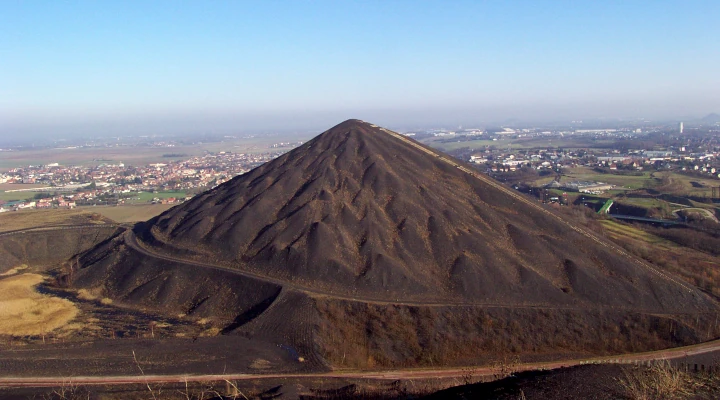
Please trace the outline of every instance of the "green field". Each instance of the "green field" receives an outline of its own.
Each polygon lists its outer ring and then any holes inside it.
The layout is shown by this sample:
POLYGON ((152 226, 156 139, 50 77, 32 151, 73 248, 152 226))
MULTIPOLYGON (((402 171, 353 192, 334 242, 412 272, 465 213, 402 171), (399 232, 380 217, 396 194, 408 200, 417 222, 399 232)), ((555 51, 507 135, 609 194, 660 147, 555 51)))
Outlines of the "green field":
POLYGON ((613 236, 617 238, 625 236, 633 239, 640 240, 653 245, 662 245, 665 247, 673 248, 678 246, 670 241, 651 234, 635 227, 608 219, 604 219, 599 221, 612 237, 613 236))
POLYGON ((710 178, 689 176, 677 173, 668 173, 669 183, 663 188, 663 192, 669 193, 681 196, 695 196, 702 197, 711 196, 712 192, 712 187, 720 187, 720 180, 710 178), (691 183, 695 181, 695 185, 691 183), (700 187, 695 187, 699 185, 700 187))
POLYGON ((717 204, 697 202, 698 201, 689 200, 690 204, 695 208, 702 208, 706 209, 715 210, 717 207, 718 209, 717 204))
MULTIPOLYGON (((126 200, 126 203, 131 204, 136 204, 149 203, 155 198, 164 199, 174 197, 178 199, 184 199, 187 193, 183 191, 169 191, 167 192, 161 192, 155 193, 145 192, 141 192, 126 200)), ((35 192, 6 192, 0 191, 0 200, 8 202, 9 201, 32 199, 37 193, 35 192)))
POLYGON ((46 187, 46 185, 29 184, 11 184, 5 183, 0 185, 0 200, 5 201, 12 201, 29 199, 33 198, 36 194, 36 192, 27 191, 21 192, 6 192, 11 190, 26 189, 30 189, 37 188, 46 187))
MULTIPOLYGON (((657 180, 650 176, 650 173, 645 173, 641 176, 631 176, 607 174, 598 173, 587 167, 566 168, 562 170, 561 183, 576 181, 583 181, 600 182, 612 184, 619 187, 609 192, 616 194, 632 189, 652 188, 658 185, 657 180)), ((554 177, 550 176, 537 179, 533 183, 537 186, 541 186, 549 183, 553 181, 554 177)))
POLYGON ((11 201, 31 199, 35 196, 36 192, 13 192, 7 193, 9 192, 0 191, 0 200, 8 202, 11 201))
POLYGON ((630 189, 651 188, 657 185, 656 180, 651 176, 649 172, 645 172, 639 176, 606 174, 595 172, 592 168, 582 166, 574 168, 567 168, 563 169, 563 174, 562 181, 591 181, 602 182, 612 184, 621 188, 630 189))
MULTIPOLYGON (((692 196, 705 197, 710 196, 712 192, 711 188, 720 186, 720 180, 709 178, 699 178, 685 175, 674 172, 643 172, 640 176, 627 175, 605 174, 594 171, 591 167, 579 166, 574 168, 566 168, 562 170, 561 182, 580 181, 591 181, 608 183, 618 185, 617 189, 607 192, 612 195, 616 195, 627 189, 655 189, 661 192, 679 196, 692 196)), ((535 186, 541 186, 550 182, 555 178, 547 176, 534 181, 535 186)))
MULTIPOLYGON (((668 202, 662 200, 650 198, 639 198, 627 197, 619 200, 619 203, 627 204, 644 208, 661 208, 669 204, 668 202)), ((683 207, 677 206, 669 206, 672 208, 681 208, 683 207)))

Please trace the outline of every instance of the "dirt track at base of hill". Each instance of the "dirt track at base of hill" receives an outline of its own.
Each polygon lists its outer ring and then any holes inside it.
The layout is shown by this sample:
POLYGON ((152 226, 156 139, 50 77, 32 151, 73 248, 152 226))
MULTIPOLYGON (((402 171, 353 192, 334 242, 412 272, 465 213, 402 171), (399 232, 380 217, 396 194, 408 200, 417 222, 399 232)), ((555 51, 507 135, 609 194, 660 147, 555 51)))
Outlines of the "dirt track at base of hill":
MULTIPOLYGON (((33 377, 29 378, 13 377, 0 378, 0 387, 51 387, 71 383, 77 385, 110 385, 144 383, 208 382, 215 381, 266 380, 270 379, 301 378, 315 379, 320 378, 332 378, 376 380, 440 379, 465 376, 470 370, 475 377, 497 375, 499 371, 497 367, 465 367, 449 369, 415 369, 380 371, 341 371, 318 373, 279 373, 265 374, 261 373, 227 374, 204 374, 142 375, 33 377)), ((658 360, 672 360, 720 351, 720 339, 696 345, 651 352, 575 360, 518 364, 512 367, 514 371, 545 370, 588 364, 614 363, 621 364, 642 364, 658 360)))
MULTIPOLYGON (((553 306, 541 304, 529 304, 513 305, 497 303, 457 301, 418 301, 390 300, 365 296, 351 296, 327 290, 318 289, 297 283, 258 274, 233 267, 171 256, 154 251, 146 245, 141 244, 132 230, 128 229, 122 234, 125 243, 132 249, 145 256, 179 264, 183 264, 222 271, 272 283, 285 288, 305 293, 314 297, 326 297, 340 300, 381 305, 396 305, 430 307, 475 306, 486 308, 521 308, 547 310, 580 310, 589 308, 568 305, 564 306, 553 306)), ((95 225, 84 224, 80 225, 63 225, 28 228, 5 232, 0 232, 0 237, 24 236, 30 233, 47 233, 59 231, 66 231, 88 229, 108 229, 127 228, 131 226, 119 224, 113 224, 95 225)), ((675 312, 667 314, 652 312, 656 315, 698 315, 704 313, 682 312, 675 312)), ((626 308, 617 306, 599 306, 592 309, 622 310, 626 308)), ((643 311, 635 309, 633 311, 643 311)))

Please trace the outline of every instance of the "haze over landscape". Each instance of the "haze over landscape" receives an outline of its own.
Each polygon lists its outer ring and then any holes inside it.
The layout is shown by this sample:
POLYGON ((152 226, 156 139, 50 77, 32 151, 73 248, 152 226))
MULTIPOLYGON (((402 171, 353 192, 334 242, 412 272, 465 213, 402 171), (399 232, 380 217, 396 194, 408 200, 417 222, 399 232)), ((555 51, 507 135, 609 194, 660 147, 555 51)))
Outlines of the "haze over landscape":
POLYGON ((255 399, 592 399, 596 400, 713 399, 720 397, 720 97, 718 1, 313 1, 110 1, 34 2, 9 0, 0 4, 0 398, 204 400, 255 399))
POLYGON ((312 130, 316 133, 352 116, 395 128, 500 123, 510 118, 533 122, 603 118, 643 118, 669 120, 690 116, 698 118, 720 109, 720 81, 715 71, 720 60, 716 47, 720 33, 714 17, 720 10, 716 1, 666 2, 585 2, 557 1, 473 2, 255 2, 179 3, 170 1, 101 3, 86 1, 66 3, 7 1, 0 7, 0 136, 178 134, 312 130))

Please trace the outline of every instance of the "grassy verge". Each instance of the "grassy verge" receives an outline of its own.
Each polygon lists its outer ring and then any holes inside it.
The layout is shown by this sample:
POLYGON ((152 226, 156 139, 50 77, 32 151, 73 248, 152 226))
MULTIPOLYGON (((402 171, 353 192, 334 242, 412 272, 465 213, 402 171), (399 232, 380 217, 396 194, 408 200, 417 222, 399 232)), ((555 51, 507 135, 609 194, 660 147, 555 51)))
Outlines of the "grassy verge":
POLYGON ((105 206, 97 207, 92 207, 93 211, 104 216, 105 217, 117 222, 121 223, 145 221, 173 207, 175 205, 157 204, 139 204, 137 205, 105 206))
POLYGON ((6 277, 0 280, 0 334, 18 336, 41 335, 65 326, 78 315, 78 310, 73 303, 67 300, 38 293, 34 288, 45 279, 39 274, 22 274, 6 277))
MULTIPOLYGON (((716 296, 720 296, 720 258, 711 253, 684 246, 675 241, 660 236, 667 236, 675 231, 659 228, 645 227, 641 228, 637 225, 631 225, 610 220, 600 220, 604 234, 609 238, 633 254, 659 267, 663 270, 679 277, 689 283, 699 287, 716 296)), ((680 233, 682 238, 688 235, 700 235, 700 239, 707 241, 714 240, 709 236, 699 232, 688 231, 680 233)), ((708 246, 703 241, 701 244, 708 246)))
POLYGON ((25 210, 0 214, 0 232, 4 232, 8 231, 53 225, 72 225, 99 224, 110 223, 112 221, 90 210, 76 209, 49 209, 47 210, 25 210))
POLYGON ((720 380, 717 375, 709 373, 692 373, 682 368, 671 365, 668 361, 661 361, 649 367, 638 367, 625 369, 623 378, 618 379, 620 384, 628 398, 632 400, 661 399, 681 399, 716 398, 720 387, 720 380))
POLYGON ((612 184, 624 188, 631 189, 635 189, 652 187, 656 185, 655 179, 647 172, 637 176, 633 175, 618 175, 609 173, 607 174, 599 173, 588 167, 577 167, 563 170, 563 181, 594 181, 612 184))
POLYGON ((10 192, 0 191, 0 200, 8 202, 12 201, 32 199, 36 193, 32 192, 10 192))
POLYGON ((651 234, 631 225, 620 223, 613 220, 600 220, 600 222, 605 229, 607 233, 611 238, 621 240, 624 238, 628 238, 641 241, 653 245, 660 245, 666 248, 677 248, 679 246, 670 241, 651 234))

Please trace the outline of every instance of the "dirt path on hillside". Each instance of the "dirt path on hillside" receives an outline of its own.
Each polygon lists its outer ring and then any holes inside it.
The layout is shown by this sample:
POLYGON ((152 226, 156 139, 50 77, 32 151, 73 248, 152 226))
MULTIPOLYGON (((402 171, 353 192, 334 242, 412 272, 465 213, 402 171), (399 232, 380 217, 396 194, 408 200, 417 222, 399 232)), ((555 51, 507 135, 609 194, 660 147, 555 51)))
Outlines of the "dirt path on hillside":
MULTIPOLYGON (((396 305, 416 307, 471 307, 494 308, 532 309, 541 310, 587 310, 591 309, 616 311, 627 309, 623 307, 609 306, 605 307, 599 306, 591 307, 557 306, 518 304, 478 303, 470 302, 436 301, 425 302, 421 301, 408 301, 400 299, 395 300, 367 297, 368 296, 359 297, 344 295, 334 292, 320 290, 292 282, 231 267, 174 257, 169 255, 157 253, 140 242, 132 231, 128 230, 125 234, 125 243, 131 248, 144 256, 155 258, 176 263, 183 264, 229 272, 254 279, 268 282, 315 297, 324 297, 341 300, 381 305, 396 305)), ((644 311, 659 316, 676 316, 684 313, 658 313, 652 309, 644 311)), ((627 308, 628 311, 639 312, 643 311, 636 308, 627 308)), ((687 313, 687 315, 696 315, 699 313, 687 313)))

